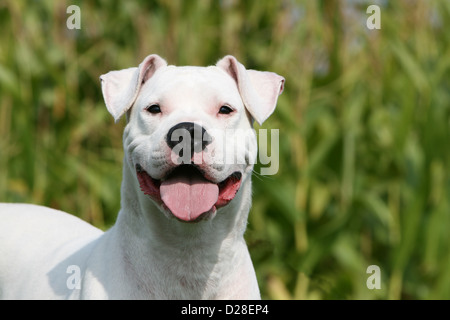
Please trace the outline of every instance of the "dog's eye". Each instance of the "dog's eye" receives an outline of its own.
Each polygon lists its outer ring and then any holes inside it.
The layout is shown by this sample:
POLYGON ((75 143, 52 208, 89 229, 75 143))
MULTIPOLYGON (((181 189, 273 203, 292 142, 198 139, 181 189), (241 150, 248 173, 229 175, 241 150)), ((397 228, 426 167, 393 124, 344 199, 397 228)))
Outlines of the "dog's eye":
POLYGON ((160 113, 161 111, 160 106, 156 104, 155 104, 148 106, 146 109, 148 112, 153 114, 160 113))
POLYGON ((225 106, 221 106, 221 108, 219 110, 219 114, 229 114, 234 111, 233 110, 233 109, 228 106, 224 105, 225 106))

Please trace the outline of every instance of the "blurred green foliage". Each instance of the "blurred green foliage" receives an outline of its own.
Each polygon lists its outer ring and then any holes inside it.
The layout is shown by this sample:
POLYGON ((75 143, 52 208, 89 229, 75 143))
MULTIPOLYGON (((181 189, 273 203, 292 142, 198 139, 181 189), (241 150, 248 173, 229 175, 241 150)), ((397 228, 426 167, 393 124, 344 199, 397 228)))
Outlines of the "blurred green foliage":
POLYGON ((147 54, 157 53, 175 65, 212 65, 225 54, 233 54, 248 68, 273 71, 286 77, 286 86, 275 113, 262 127, 280 129, 280 171, 274 176, 254 176, 254 202, 246 235, 264 299, 450 299, 450 179, 449 175, 450 105, 450 2, 445 0, 375 1, 381 8, 381 30, 369 30, 366 26, 368 1, 264 1, 210 0, 188 1, 164 0, 142 1, 36 1, 0 1, 0 191, 0 201, 37 203, 70 212, 102 228, 112 225, 120 206, 123 120, 116 125, 104 107, 98 77, 108 71, 137 66, 147 54), (73 3, 81 8, 81 30, 68 30, 66 8, 73 3), (366 285, 368 265, 379 265, 381 272, 381 289, 369 290, 366 285))

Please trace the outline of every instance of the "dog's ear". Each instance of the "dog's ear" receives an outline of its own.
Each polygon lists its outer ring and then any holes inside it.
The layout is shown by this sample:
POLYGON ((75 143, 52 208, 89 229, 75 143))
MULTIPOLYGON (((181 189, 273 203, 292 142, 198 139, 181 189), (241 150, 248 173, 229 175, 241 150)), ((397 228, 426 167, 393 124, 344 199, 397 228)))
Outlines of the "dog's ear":
POLYGON ((228 55, 217 62, 216 66, 221 68, 227 72, 236 82, 243 101, 246 108, 254 119, 261 125, 273 112, 276 106, 278 97, 282 92, 284 88, 284 78, 275 73, 251 70, 247 70, 235 57, 228 55))
POLYGON ((166 61, 157 55, 152 54, 146 57, 138 68, 132 68, 115 71, 111 71, 104 75, 100 76, 102 91, 106 106, 108 110, 114 118, 116 122, 120 119, 123 114, 131 108, 135 101, 143 84, 161 67, 167 66, 166 61))

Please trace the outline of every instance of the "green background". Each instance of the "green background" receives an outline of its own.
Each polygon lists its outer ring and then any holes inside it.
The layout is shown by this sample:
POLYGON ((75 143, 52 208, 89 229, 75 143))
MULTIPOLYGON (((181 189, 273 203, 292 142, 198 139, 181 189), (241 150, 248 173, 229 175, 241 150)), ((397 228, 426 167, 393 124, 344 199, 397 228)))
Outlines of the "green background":
POLYGON ((156 53, 175 65, 210 65, 226 54, 232 54, 248 68, 272 71, 286 77, 286 86, 275 113, 261 128, 280 129, 280 168, 278 174, 271 176, 254 175, 254 200, 246 237, 258 277, 263 298, 272 299, 450 299, 450 180, 449 176, 450 94, 450 1, 386 1, 237 1, 233 0, 211 1, 48 1, 31 1, 0 1, 0 201, 36 203, 70 212, 104 229, 112 225, 120 206, 123 118, 117 125, 105 108, 101 94, 99 76, 109 71, 136 66, 150 53, 156 53), (379 3, 381 10, 381 30, 369 30, 366 26, 367 6, 379 3), (77 4, 81 11, 81 30, 69 30, 66 26, 67 6, 77 4), (380 266, 381 289, 368 289, 366 281, 370 275, 366 271, 370 265, 380 266))

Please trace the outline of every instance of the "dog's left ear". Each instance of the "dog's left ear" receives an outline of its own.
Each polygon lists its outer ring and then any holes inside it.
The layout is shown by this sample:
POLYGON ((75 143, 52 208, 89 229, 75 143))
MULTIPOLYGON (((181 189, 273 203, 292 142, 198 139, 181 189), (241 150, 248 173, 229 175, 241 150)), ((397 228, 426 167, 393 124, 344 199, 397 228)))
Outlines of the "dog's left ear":
POLYGON ((108 110, 114 118, 116 122, 120 119, 123 114, 131 108, 135 101, 143 84, 161 67, 167 66, 166 61, 157 55, 153 54, 146 57, 138 68, 132 68, 115 71, 111 71, 104 75, 100 76, 102 91, 106 106, 108 110))
POLYGON ((283 92, 285 79, 277 74, 276 73, 251 70, 247 70, 235 57, 228 55, 217 62, 216 66, 221 68, 227 72, 236 82, 245 106, 253 118, 261 125, 273 112, 276 106, 278 96, 283 92))

